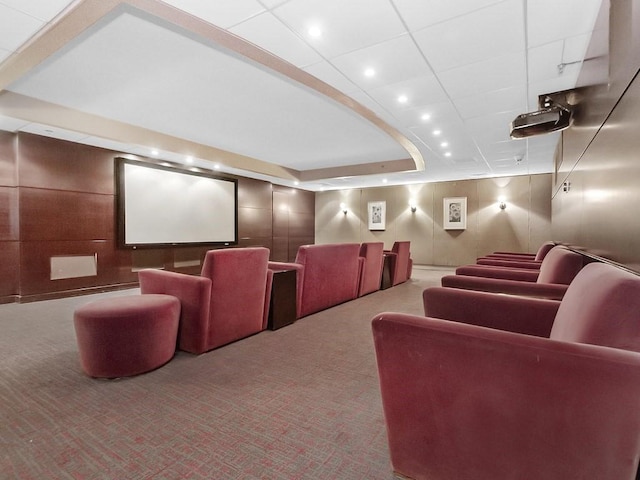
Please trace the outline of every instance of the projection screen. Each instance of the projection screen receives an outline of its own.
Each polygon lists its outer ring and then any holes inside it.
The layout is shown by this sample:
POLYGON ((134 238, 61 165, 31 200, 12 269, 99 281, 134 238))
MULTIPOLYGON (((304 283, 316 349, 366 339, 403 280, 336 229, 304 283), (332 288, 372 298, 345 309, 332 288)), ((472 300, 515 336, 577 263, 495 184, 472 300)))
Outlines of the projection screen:
POLYGON ((237 245, 237 180, 131 160, 123 158, 116 158, 116 190, 118 210, 118 232, 120 245, 124 247, 155 247, 202 244, 217 245, 237 245))

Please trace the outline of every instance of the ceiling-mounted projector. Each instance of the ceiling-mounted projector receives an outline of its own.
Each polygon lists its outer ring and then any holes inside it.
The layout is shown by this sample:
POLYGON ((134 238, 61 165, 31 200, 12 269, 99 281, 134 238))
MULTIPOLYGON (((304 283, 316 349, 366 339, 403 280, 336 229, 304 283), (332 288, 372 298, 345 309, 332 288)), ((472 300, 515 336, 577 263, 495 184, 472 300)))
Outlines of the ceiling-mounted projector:
POLYGON ((572 113, 571 108, 567 105, 558 103, 558 96, 567 96, 567 92, 560 92, 557 94, 547 94, 539 96, 539 102, 540 110, 519 115, 511 122, 510 135, 511 139, 518 139, 548 133, 565 129, 570 126, 572 118, 572 113))

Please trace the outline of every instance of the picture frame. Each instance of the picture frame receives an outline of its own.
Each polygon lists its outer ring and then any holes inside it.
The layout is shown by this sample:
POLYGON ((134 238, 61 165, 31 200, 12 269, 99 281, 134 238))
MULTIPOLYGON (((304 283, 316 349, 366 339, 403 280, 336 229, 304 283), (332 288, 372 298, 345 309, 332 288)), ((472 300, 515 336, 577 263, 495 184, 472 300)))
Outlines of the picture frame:
POLYGON ((386 201, 373 201, 368 203, 367 211, 368 213, 368 226, 369 230, 378 231, 384 231, 386 227, 385 228, 386 218, 386 201))
POLYGON ((467 197, 449 197, 444 198, 443 207, 443 225, 445 230, 465 230, 467 222, 467 197))

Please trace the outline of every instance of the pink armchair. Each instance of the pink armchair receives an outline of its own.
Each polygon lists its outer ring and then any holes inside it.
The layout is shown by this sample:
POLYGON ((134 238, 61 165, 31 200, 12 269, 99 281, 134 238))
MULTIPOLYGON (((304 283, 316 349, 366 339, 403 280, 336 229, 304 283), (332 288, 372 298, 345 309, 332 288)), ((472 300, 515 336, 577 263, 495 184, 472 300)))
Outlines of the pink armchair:
POLYGON ((409 280, 411 276, 412 266, 412 260, 410 256, 410 241, 395 241, 392 248, 393 249, 383 252, 387 255, 391 255, 391 260, 390 264, 392 285, 394 286, 409 280))
POLYGON ((640 278, 609 265, 596 263, 585 266, 570 286, 562 302, 435 287, 424 292, 428 318, 398 313, 382 313, 375 317, 372 324, 392 465, 395 473, 414 479, 494 480, 531 478, 550 480, 577 478, 635 480, 640 448, 640 278), (434 318, 432 314, 443 315, 447 320, 434 318))
POLYGON ((360 245, 356 243, 338 243, 334 244, 304 245, 299 247, 294 263, 282 262, 269 262, 269 268, 273 270, 292 269, 297 270, 297 319, 353 299, 357 297, 362 260, 359 256, 360 245))
POLYGON ((368 242, 360 244, 360 250, 359 255, 362 259, 362 266, 359 283, 358 296, 362 296, 379 290, 381 285, 383 262, 383 258, 384 242, 368 242))
POLYGON ((181 304, 181 311, 178 338, 178 348, 185 351, 198 354, 259 332, 266 328, 267 323, 273 271, 268 270, 269 249, 260 247, 211 250, 206 253, 200 277, 153 269, 146 269, 139 272, 141 294, 163 293, 177 297, 181 304))
POLYGON ((519 260, 542 261, 546 255, 552 248, 556 246, 556 243, 552 241, 547 241, 540 246, 538 250, 535 254, 529 253, 503 252, 497 251, 493 253, 487 255, 483 258, 493 258, 509 260, 519 260))
POLYGON ((584 265, 583 256, 562 246, 558 246, 549 251, 542 262, 539 270, 535 270, 524 268, 511 268, 498 266, 480 265, 468 265, 456 268, 456 275, 496 278, 529 282, 563 284, 568 285, 584 265))

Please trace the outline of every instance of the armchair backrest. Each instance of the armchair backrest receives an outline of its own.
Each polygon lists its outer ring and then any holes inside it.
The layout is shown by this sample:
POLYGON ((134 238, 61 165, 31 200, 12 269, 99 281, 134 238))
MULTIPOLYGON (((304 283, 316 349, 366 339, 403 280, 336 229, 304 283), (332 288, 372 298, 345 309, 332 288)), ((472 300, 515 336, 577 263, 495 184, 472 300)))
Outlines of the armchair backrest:
POLYGON ((572 251, 562 246, 556 246, 550 250, 540 265, 539 275, 537 279, 537 283, 570 284, 575 277, 582 268, 584 263, 582 255, 572 251))
POLYGON ((551 241, 547 241, 540 246, 536 254, 535 259, 537 261, 542 261, 549 252, 556 246, 555 242, 551 241))
POLYGON ((262 247, 211 250, 206 253, 202 269, 201 276, 211 280, 211 292, 209 313, 208 348, 210 349, 263 330, 266 326, 266 306, 268 301, 267 294, 269 249, 262 247))
POLYGON ((383 264, 383 260, 384 242, 365 242, 360 245, 360 249, 359 256, 363 258, 362 268, 359 285, 358 296, 361 296, 379 290, 381 285, 381 281, 383 264))
POLYGON ((410 267, 410 241, 396 241, 392 247, 391 252, 396 254, 395 262, 392 273, 392 284, 395 285, 404 282, 409 279, 411 270, 410 267))
POLYGON ((303 265, 302 280, 298 285, 298 317, 302 317, 347 301, 357 297, 360 266, 359 251, 361 246, 356 243, 338 243, 334 244, 304 245, 299 247, 296 257, 296 263, 303 265))
POLYGON ((581 343, 593 344, 640 352, 640 276, 631 273, 614 266, 597 262, 586 265, 569 286, 556 315, 550 335, 552 339, 581 343))

